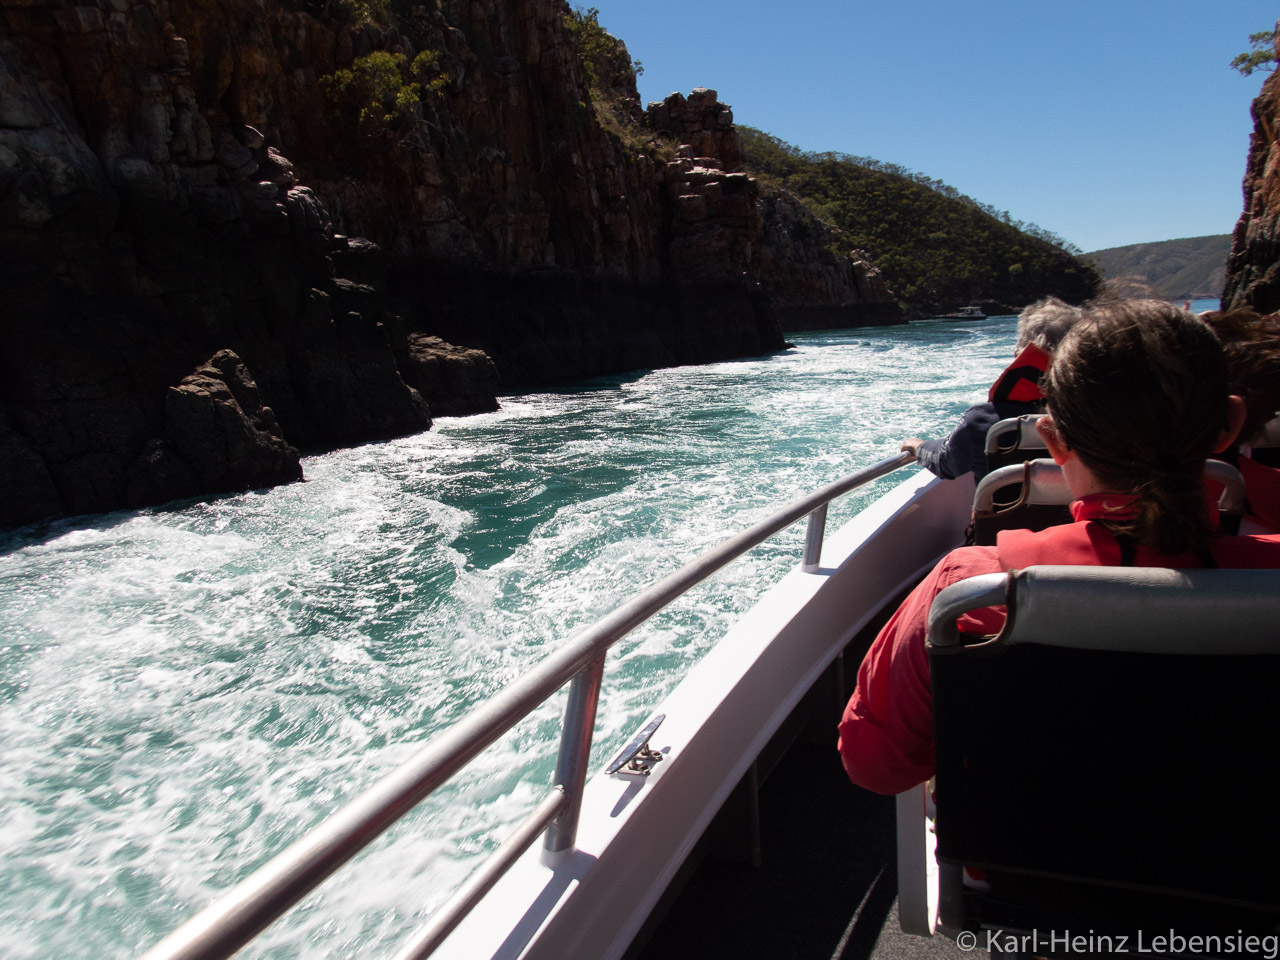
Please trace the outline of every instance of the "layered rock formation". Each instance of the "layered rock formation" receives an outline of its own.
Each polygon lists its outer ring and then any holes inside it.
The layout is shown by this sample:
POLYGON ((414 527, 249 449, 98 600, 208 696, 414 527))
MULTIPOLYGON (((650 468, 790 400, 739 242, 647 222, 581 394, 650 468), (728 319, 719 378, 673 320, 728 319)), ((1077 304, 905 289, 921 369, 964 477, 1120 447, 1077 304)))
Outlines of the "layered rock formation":
POLYGON ((297 449, 392 436, 429 427, 429 411, 396 370, 383 294, 363 277, 379 271, 377 248, 336 234, 327 211, 308 187, 297 185, 289 162, 252 127, 205 108, 196 89, 219 70, 175 32, 168 7, 153 3, 89 4, 6 3, 0 49, 0 268, 7 302, 0 325, 0 420, 9 454, 0 465, 0 524, 12 525, 52 514, 105 510, 295 480, 301 476, 297 449))
POLYGON ((666 145, 656 127, 635 139, 640 113, 632 76, 609 104, 593 101, 562 0, 476 0, 419 5, 328 0, 15 0, 5 3, 0 41, 0 270, 6 301, 0 325, 0 526, 56 514, 99 511, 293 480, 300 475, 296 451, 384 438, 427 428, 431 416, 492 408, 496 391, 585 375, 762 353, 783 345, 770 292, 787 311, 804 308, 803 288, 840 307, 887 296, 871 270, 838 261, 811 268, 795 231, 762 225, 755 182, 742 175, 731 115, 710 90, 671 100, 653 116, 674 139, 666 145), (383 10, 386 24, 356 17, 383 10))
MULTIPOLYGON (((713 204, 727 196, 748 197, 759 216, 758 224, 742 223, 748 242, 758 245, 757 275, 764 296, 783 330, 835 328, 903 322, 902 311, 879 271, 862 251, 855 250, 841 231, 819 220, 793 195, 775 188, 760 194, 755 183, 740 172, 744 161, 741 140, 734 127, 730 107, 719 102, 715 91, 702 88, 685 98, 678 93, 648 107, 644 123, 660 137, 680 142, 683 161, 667 164, 670 194, 677 204, 676 224, 690 230, 703 221, 708 202, 692 188, 695 183, 708 184, 713 204), (729 172, 729 177, 717 176, 718 171, 729 172)), ((693 242, 692 249, 701 250, 703 245, 693 242)))
POLYGON ((829 329, 903 322, 903 311, 880 272, 863 251, 852 249, 841 232, 813 216, 793 197, 783 192, 770 192, 761 205, 764 230, 762 245, 764 288, 783 330, 829 329))
POLYGON ((1280 310, 1280 72, 1268 76, 1252 106, 1254 124, 1243 183, 1244 207, 1233 233, 1231 251, 1227 261, 1227 277, 1222 296, 1223 309, 1249 306, 1264 313, 1280 310))

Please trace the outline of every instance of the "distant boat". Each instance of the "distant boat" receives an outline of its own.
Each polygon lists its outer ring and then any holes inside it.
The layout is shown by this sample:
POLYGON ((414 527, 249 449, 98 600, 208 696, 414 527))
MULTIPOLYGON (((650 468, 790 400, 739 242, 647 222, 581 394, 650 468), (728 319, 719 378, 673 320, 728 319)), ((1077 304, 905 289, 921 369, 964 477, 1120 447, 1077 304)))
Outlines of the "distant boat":
POLYGON ((987 317, 980 308, 976 306, 965 306, 952 313, 941 315, 942 318, 949 319, 969 320, 984 319, 987 317))

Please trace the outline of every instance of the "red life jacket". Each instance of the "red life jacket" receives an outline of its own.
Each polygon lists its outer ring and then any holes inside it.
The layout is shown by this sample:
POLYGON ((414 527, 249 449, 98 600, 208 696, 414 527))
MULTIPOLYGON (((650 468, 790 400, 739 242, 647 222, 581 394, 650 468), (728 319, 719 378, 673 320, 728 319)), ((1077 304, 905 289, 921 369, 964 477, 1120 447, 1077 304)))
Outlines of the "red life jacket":
POLYGON ((1017 355, 1012 363, 999 376, 989 390, 988 402, 1006 401, 1026 403, 1033 403, 1045 399, 1040 387, 1040 377, 1047 370, 1051 360, 1050 355, 1034 344, 1029 344, 1017 355))
MULTIPOLYGON (((1121 545, 1102 523, 1090 519, 1051 527, 1040 531, 1010 530, 1000 532, 997 537, 998 558, 1003 570, 1018 569, 1038 564, 1079 565, 1122 565, 1121 545)), ((1225 536, 1211 540, 1208 549, 1215 563, 1222 568, 1280 569, 1280 534, 1263 536, 1225 536)), ((1133 562, 1137 566, 1158 566, 1178 569, 1205 567, 1200 555, 1193 550, 1171 558, 1144 546, 1138 546, 1133 562)))
MULTIPOLYGON (((1071 509, 1076 521, 1039 530, 1004 530, 997 534, 997 558, 1003 572, 1043 564, 1125 566, 1120 543, 1098 519, 1111 515, 1121 518, 1132 513, 1124 508, 1136 498, 1094 494, 1072 503, 1071 509)), ((1261 536, 1224 536, 1210 541, 1209 552, 1218 568, 1255 569, 1280 569, 1280 534, 1261 536)), ((1134 566, 1156 566, 1180 569, 1205 567, 1202 555, 1192 550, 1171 558, 1145 546, 1138 546, 1131 561, 1134 566)), ((982 611, 972 611, 959 621, 963 632, 989 635, 999 630, 1004 612, 1001 607, 982 611)))

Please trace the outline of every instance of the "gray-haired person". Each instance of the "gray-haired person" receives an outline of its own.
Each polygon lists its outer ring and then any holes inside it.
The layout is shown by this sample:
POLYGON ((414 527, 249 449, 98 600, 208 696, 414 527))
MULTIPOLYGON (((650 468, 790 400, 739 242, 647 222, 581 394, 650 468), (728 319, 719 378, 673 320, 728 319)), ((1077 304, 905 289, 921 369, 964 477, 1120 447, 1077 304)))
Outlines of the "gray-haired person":
POLYGON ((1000 375, 991 387, 987 402, 969 408, 948 437, 925 440, 914 437, 904 440, 900 449, 913 453, 921 465, 943 479, 956 479, 971 471, 978 481, 989 471, 984 447, 988 430, 1000 420, 1043 411, 1043 394, 1040 388, 1040 378, 1048 366, 1054 350, 1065 334, 1081 317, 1081 308, 1072 306, 1052 295, 1027 306, 1019 316, 1018 337, 1014 360, 1000 375))

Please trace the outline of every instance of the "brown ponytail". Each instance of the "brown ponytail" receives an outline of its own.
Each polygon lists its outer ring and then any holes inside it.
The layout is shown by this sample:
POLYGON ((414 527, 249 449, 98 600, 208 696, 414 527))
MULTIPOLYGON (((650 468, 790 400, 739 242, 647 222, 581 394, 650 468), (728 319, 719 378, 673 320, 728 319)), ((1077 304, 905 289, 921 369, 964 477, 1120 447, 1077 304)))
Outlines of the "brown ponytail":
POLYGON ((1138 495, 1138 516, 1114 528, 1168 556, 1205 545, 1211 535, 1202 470, 1227 423, 1227 370, 1222 348, 1210 328, 1191 314, 1162 301, 1134 300, 1101 303, 1087 307, 1082 319, 1065 337, 1044 380, 1043 391, 1060 435, 1108 491, 1138 495))

